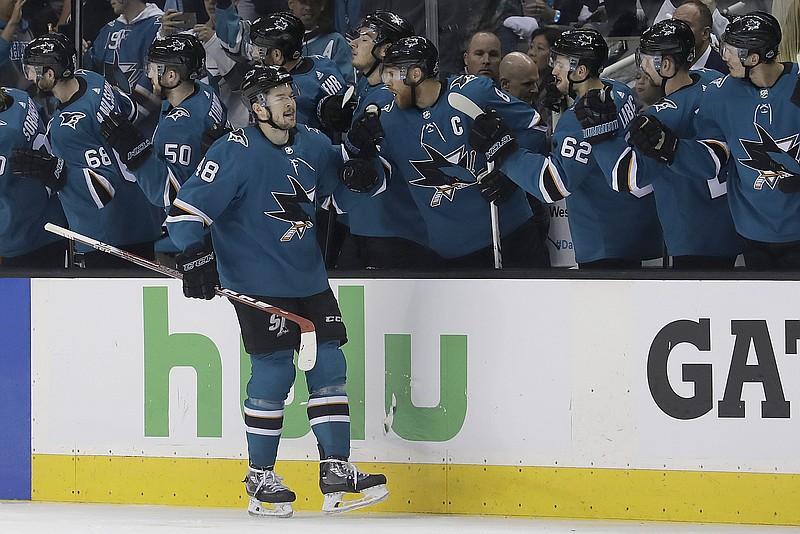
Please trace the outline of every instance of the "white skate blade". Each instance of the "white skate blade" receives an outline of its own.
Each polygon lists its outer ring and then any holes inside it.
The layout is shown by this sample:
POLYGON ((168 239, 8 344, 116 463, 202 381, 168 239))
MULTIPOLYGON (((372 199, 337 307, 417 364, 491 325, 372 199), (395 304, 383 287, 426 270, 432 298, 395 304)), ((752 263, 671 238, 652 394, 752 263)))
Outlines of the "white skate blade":
POLYGON ((387 499, 389 494, 385 484, 381 484, 365 489, 361 492, 362 497, 358 499, 348 500, 344 500, 344 496, 349 495, 351 496, 360 495, 355 493, 337 492, 325 494, 322 510, 325 514, 332 514, 346 512, 379 503, 387 499))
POLYGON ((257 499, 251 497, 248 506, 248 514, 254 517, 271 517, 288 518, 292 516, 293 512, 293 508, 291 503, 263 503, 257 499))

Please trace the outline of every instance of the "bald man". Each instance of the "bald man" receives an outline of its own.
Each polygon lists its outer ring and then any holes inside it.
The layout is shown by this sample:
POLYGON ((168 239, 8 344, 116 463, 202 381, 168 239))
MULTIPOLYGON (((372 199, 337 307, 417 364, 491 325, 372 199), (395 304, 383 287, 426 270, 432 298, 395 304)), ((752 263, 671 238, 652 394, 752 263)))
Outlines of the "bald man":
POLYGON ((494 33, 483 31, 478 31, 467 42, 464 58, 465 69, 468 74, 479 76, 485 76, 490 78, 497 84, 499 73, 499 64, 502 56, 501 49, 501 43, 498 37, 494 33))
POLYGON ((539 91, 539 76, 537 66, 533 59, 526 54, 521 52, 512 52, 504 56, 499 66, 499 85, 500 89, 526 103, 533 107, 535 99, 539 91))
POLYGON ((695 59, 691 69, 707 68, 716 70, 723 74, 728 74, 729 70, 725 61, 723 61, 720 55, 711 45, 712 26, 713 24, 711 10, 700 0, 689 0, 677 7, 671 18, 682 20, 688 24, 692 30, 695 40, 695 59))
MULTIPOLYGON (((535 61, 525 53, 519 52, 511 52, 504 56, 499 64, 499 80, 498 84, 501 90, 535 108, 535 100, 539 93, 539 74, 535 61)), ((533 219, 536 230, 536 239, 538 254, 538 267, 550 267, 551 263, 547 241, 550 225, 550 216, 547 207, 536 198, 528 193, 527 197, 534 215, 533 219)))

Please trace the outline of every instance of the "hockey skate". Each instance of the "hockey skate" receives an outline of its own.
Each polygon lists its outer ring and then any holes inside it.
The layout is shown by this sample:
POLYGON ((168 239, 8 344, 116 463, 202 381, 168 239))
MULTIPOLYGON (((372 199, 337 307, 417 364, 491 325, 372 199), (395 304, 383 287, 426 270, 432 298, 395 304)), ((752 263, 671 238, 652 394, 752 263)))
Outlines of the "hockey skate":
POLYGON ((372 505, 385 500, 388 496, 388 491, 386 487, 386 477, 381 474, 370 474, 359 472, 354 464, 340 459, 325 459, 320 462, 320 489, 324 495, 323 512, 327 514, 344 512, 372 505), (361 494, 361 498, 350 500, 343 499, 346 494, 361 494))
POLYGON ((282 483, 282 479, 270 469, 263 469, 250 466, 244 481, 246 485, 246 491, 250 498, 247 512, 252 516, 268 516, 286 518, 291 517, 293 513, 292 502, 296 501, 296 495, 282 483))

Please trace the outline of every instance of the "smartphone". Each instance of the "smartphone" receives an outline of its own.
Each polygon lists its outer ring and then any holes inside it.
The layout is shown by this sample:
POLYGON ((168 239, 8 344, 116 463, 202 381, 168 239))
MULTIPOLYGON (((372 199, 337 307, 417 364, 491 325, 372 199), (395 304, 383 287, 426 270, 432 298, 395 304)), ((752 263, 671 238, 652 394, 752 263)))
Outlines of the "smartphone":
POLYGON ((192 29, 197 23, 197 14, 194 12, 184 12, 174 18, 173 21, 177 23, 179 28, 186 29, 192 29))

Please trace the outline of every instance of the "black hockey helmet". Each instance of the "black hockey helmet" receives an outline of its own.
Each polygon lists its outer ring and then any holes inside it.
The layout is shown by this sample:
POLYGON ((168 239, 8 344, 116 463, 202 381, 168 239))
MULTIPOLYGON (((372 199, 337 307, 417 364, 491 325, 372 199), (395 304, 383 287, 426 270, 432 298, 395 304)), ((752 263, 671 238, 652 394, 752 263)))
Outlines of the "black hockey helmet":
POLYGON ((642 33, 639 48, 636 53, 637 65, 642 65, 638 54, 644 54, 658 58, 655 65, 656 70, 660 73, 660 59, 664 56, 671 56, 677 64, 677 68, 692 63, 695 53, 695 46, 694 35, 690 26, 682 20, 676 19, 666 19, 655 24, 642 33))
POLYGON ((268 66, 257 66, 246 73, 241 86, 242 99, 249 110, 252 103, 258 103, 265 105, 263 100, 259 98, 262 95, 266 96, 270 89, 280 86, 293 83, 293 79, 283 66, 272 65, 268 66))
POLYGON ((305 29, 303 22, 291 13, 283 12, 269 14, 255 21, 251 26, 249 37, 251 43, 267 50, 279 49, 286 60, 295 60, 301 58, 305 29))
POLYGON ((159 65, 159 76, 163 74, 163 67, 168 66, 176 69, 182 80, 193 80, 201 78, 205 75, 205 68, 206 52, 200 40, 192 34, 181 33, 168 36, 162 39, 155 40, 150 46, 146 55, 146 62, 159 65))
POLYGON ((760 11, 755 11, 750 13, 736 17, 729 23, 722 37, 722 41, 745 52, 744 57, 739 56, 742 61, 751 53, 758 53, 760 57, 759 61, 772 61, 777 57, 778 49, 782 36, 780 24, 774 16, 766 12, 760 11))
POLYGON ((373 42, 376 47, 388 42, 393 43, 404 37, 410 37, 414 35, 414 29, 410 22, 404 18, 392 12, 378 10, 366 16, 358 28, 367 28, 375 33, 376 37, 373 42))
POLYGON ((607 43, 598 30, 587 28, 564 31, 551 47, 551 62, 557 54, 570 58, 570 73, 579 65, 586 65, 592 75, 598 75, 602 70, 604 62, 607 60, 609 51, 607 43))
POLYGON ((26 69, 31 68, 35 69, 37 80, 48 68, 53 70, 56 78, 69 78, 73 76, 76 68, 77 57, 74 46, 71 40, 62 34, 51 34, 43 35, 34 39, 27 44, 23 54, 23 64, 26 69))
POLYGON ((420 36, 403 37, 389 47, 383 60, 384 67, 400 67, 406 69, 410 67, 420 67, 424 72, 426 77, 437 77, 439 68, 438 63, 438 51, 431 41, 424 37, 420 36))

